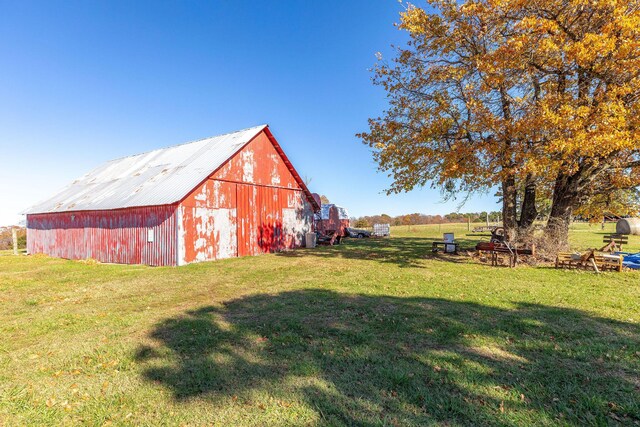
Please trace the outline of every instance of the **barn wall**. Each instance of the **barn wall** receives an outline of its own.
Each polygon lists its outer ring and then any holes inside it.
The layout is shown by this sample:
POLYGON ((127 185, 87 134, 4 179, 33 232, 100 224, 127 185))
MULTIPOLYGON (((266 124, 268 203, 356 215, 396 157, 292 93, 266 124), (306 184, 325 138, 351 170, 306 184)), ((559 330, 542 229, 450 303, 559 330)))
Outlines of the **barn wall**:
POLYGON ((233 257, 237 256, 236 219, 236 184, 209 179, 187 197, 178 207, 179 217, 179 254, 180 264, 233 257))
POLYGON ((302 246, 305 233, 311 229, 313 214, 312 208, 293 176, 265 134, 261 133, 207 180, 182 201, 178 209, 180 246, 178 250, 180 264, 239 256, 254 255, 302 246))
POLYGON ((299 247, 304 243, 304 234, 311 230, 312 218, 312 211, 310 205, 305 202, 305 197, 301 190, 286 189, 243 184, 237 184, 238 217, 237 230, 239 256, 254 255, 299 247))
POLYGON ((130 264, 144 264, 156 266, 176 265, 177 258, 176 254, 177 236, 174 206, 166 206, 131 208, 119 210, 88 211, 27 215, 27 249, 30 254, 42 253, 55 257, 71 259, 95 259, 102 262, 130 264), (150 229, 153 233, 153 242, 148 242, 150 229))

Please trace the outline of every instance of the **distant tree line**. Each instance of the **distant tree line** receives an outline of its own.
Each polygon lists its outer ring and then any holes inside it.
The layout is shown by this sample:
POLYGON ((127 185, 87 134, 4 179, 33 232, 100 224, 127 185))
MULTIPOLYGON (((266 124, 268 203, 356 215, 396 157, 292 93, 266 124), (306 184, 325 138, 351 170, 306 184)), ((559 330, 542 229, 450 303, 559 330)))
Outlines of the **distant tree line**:
POLYGON ((356 217, 352 218, 353 227, 370 227, 374 224, 383 223, 387 223, 393 225, 414 225, 431 224, 454 223, 466 222, 470 220, 473 223, 483 223, 487 221, 487 214, 490 222, 499 222, 501 213, 496 211, 490 212, 482 211, 484 212, 466 213, 451 213, 444 215, 429 215, 418 213, 406 214, 393 217, 386 214, 356 217))

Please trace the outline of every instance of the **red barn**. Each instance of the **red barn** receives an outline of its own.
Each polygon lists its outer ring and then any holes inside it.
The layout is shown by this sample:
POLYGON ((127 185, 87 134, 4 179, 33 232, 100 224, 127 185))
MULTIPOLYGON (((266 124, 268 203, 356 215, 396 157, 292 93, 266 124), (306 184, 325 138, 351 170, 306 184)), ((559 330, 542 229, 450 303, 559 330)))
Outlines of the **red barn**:
POLYGON ((27 249, 30 254, 40 253, 70 259, 96 259, 100 262, 175 266, 194 262, 265 253, 303 246, 305 233, 312 231, 313 216, 320 208, 266 125, 110 161, 73 182, 53 197, 27 210, 27 249))

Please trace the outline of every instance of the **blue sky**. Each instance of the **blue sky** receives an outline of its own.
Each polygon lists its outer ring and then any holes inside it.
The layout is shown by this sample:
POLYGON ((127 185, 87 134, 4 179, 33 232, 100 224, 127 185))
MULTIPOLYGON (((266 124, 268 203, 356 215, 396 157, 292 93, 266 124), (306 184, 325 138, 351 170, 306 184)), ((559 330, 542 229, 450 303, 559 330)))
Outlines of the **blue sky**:
MULTIPOLYGON (((206 2, 120 1, 0 1, 0 151, 3 160, 0 169, 0 225, 18 222, 20 210, 54 193, 69 182, 107 160, 268 122, 269 126, 302 176, 311 179, 310 190, 327 195, 332 201, 346 207, 351 215, 412 213, 441 214, 456 210, 457 202, 443 203, 438 190, 424 189, 401 195, 387 196, 382 193, 391 181, 377 170, 369 151, 354 135, 367 129, 367 117, 380 115, 385 107, 385 93, 371 84, 371 69, 378 51, 388 58, 392 55, 391 44, 402 45, 406 37, 393 26, 403 6, 392 0, 358 1, 212 1, 206 2)), ((471 198, 462 211, 498 210, 494 196, 471 198)))

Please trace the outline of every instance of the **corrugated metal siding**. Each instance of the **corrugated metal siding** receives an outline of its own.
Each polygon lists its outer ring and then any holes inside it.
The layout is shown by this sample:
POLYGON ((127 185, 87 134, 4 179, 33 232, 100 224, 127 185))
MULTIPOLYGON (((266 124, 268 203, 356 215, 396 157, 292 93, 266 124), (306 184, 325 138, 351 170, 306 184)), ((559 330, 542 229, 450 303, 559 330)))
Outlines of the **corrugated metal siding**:
POLYGON ((288 189, 242 184, 237 184, 237 221, 238 255, 242 256, 273 252, 302 246, 304 239, 304 234, 310 230, 311 225, 312 211, 310 206, 305 206, 305 196, 301 190, 288 189))
POLYGON ((305 232, 310 231, 312 225, 313 207, 287 166, 266 135, 262 134, 253 140, 204 183, 187 196, 180 204, 179 211, 182 218, 180 227, 185 256, 181 263, 240 256, 255 255, 303 245, 305 232))
POLYGON ((180 204, 179 209, 181 219, 179 238, 182 249, 180 264, 233 257, 237 256, 236 219, 236 184, 212 180, 208 180, 193 192, 180 204))
POLYGON ((246 256, 259 254, 257 238, 258 217, 257 212, 257 187, 253 185, 248 185, 236 184, 237 196, 237 240, 238 256, 246 256))
POLYGON ((254 255, 298 247, 303 244, 304 234, 311 229, 313 211, 302 190, 280 188, 210 180, 180 205, 182 223, 181 227, 185 251, 184 263, 226 258, 230 257, 254 255))
POLYGON ((27 216, 27 249, 30 254, 43 253, 51 256, 72 259, 95 259, 101 262, 129 264, 143 264, 157 266, 176 265, 176 236, 175 205, 169 206, 143 207, 118 210, 88 211, 46 214, 31 214, 27 216), (149 230, 153 230, 153 242, 148 242, 149 230))

